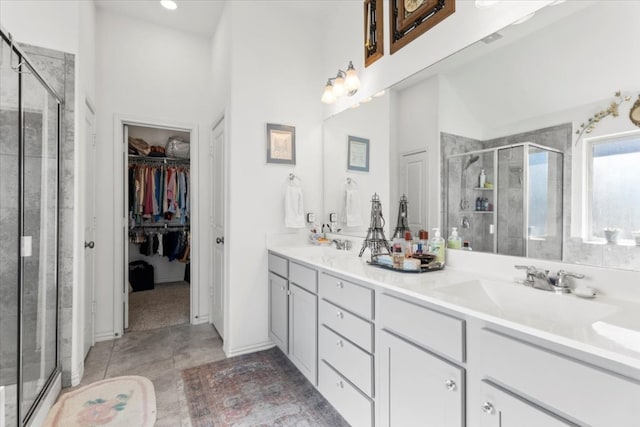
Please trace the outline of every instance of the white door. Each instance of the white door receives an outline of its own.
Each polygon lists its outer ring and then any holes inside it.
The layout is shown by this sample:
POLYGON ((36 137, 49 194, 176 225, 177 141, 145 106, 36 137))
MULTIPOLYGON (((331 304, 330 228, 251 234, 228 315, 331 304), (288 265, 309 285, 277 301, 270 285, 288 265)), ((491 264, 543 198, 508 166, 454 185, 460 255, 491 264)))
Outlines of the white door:
POLYGON ((212 182, 213 193, 210 198, 211 202, 210 210, 211 214, 210 225, 210 246, 213 252, 210 275, 212 281, 211 286, 211 321, 222 338, 224 338, 224 188, 225 165, 224 158, 224 120, 222 120, 214 128, 211 135, 210 168, 212 175, 212 182))
POLYGON ((409 227, 414 233, 420 230, 427 229, 427 210, 428 188, 428 170, 427 155, 426 151, 420 151, 401 155, 400 162, 401 183, 400 194, 405 194, 408 200, 408 211, 409 227))
POLYGON ((95 113, 89 105, 85 102, 84 168, 84 246, 84 285, 82 289, 84 305, 84 342, 83 349, 85 357, 89 350, 94 343, 94 322, 95 308, 94 299, 95 261, 94 257, 95 219, 95 154, 96 150, 95 117, 95 113))

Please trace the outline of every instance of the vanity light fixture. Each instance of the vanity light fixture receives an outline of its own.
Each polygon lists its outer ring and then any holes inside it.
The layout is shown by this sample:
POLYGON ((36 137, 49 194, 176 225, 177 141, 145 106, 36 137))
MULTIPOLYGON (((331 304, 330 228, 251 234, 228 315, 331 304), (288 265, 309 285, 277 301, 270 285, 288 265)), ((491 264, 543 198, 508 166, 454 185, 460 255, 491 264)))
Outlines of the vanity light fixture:
POLYGON ((328 79, 321 99, 322 103, 331 104, 336 101, 337 98, 346 95, 351 96, 356 93, 360 86, 360 82, 355 69, 351 61, 350 60, 346 71, 341 70, 339 69, 336 76, 328 79))
POLYGON ((172 10, 176 10, 177 8, 178 7, 176 2, 172 0, 161 0, 160 3, 165 9, 172 10))
POLYGON ((387 92, 384 90, 382 90, 373 95, 374 98, 380 97, 384 95, 387 92))
POLYGON ((481 9, 483 9, 491 7, 497 4, 501 0, 475 0, 475 4, 476 8, 481 9))

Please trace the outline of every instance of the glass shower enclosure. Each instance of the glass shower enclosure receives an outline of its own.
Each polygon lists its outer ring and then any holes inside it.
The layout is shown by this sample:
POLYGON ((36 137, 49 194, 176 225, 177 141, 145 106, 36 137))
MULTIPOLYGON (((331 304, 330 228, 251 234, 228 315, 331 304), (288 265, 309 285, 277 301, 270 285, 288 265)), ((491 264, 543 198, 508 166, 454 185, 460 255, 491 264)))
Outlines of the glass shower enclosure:
POLYGON ((445 228, 448 234, 452 227, 457 227, 460 235, 464 241, 468 241, 474 251, 489 252, 515 256, 523 256, 541 259, 560 260, 562 256, 563 214, 563 153, 552 148, 526 142, 511 145, 465 152, 448 156, 446 160, 447 165, 445 211, 445 228), (482 186, 480 176, 483 170, 486 177, 482 186))
POLYGON ((23 426, 27 423, 60 369, 58 351, 58 254, 59 154, 61 99, 39 75, 19 48, 12 43, 9 35, 2 30, 0 44, 0 373, 0 425, 7 427, 23 426))

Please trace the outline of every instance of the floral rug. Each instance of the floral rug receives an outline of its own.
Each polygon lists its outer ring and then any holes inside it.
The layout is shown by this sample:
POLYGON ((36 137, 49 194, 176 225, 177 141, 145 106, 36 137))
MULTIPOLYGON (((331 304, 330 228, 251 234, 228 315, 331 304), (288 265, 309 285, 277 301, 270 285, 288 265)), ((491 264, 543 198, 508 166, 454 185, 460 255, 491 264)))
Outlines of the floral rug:
POLYGON ((240 427, 261 426, 296 427, 329 426, 334 427, 349 426, 346 422, 286 357, 279 349, 275 348, 264 351, 223 360, 184 370, 182 374, 189 411, 193 427, 216 427, 229 426, 240 427))
POLYGON ((91 427, 95 426, 118 427, 152 427, 156 420, 156 406, 154 386, 149 379, 138 376, 123 376, 98 381, 62 395, 51 409, 43 427, 91 427))

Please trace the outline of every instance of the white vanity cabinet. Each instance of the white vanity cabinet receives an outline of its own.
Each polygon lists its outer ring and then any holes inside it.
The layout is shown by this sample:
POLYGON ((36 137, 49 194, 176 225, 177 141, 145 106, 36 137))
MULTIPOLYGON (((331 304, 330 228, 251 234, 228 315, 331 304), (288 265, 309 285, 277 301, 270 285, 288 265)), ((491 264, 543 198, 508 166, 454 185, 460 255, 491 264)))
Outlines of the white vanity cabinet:
POLYGON ((317 287, 317 271, 269 252, 269 335, 273 342, 281 349, 312 384, 317 385, 317 326, 318 322, 317 287))
POLYGON ((379 351, 380 365, 379 425, 384 427, 407 426, 421 426, 460 427, 464 426, 465 378, 465 369, 448 360, 444 356, 460 362, 464 362, 464 321, 396 297, 384 294, 380 298, 380 316, 379 351))

